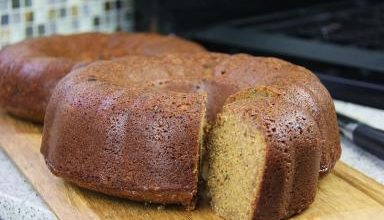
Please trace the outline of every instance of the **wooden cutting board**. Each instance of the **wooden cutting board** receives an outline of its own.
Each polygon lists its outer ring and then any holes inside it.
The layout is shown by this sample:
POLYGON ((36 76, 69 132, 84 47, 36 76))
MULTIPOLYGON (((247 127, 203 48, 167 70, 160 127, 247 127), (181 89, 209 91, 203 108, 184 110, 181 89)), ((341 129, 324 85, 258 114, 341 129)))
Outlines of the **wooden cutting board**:
MULTIPOLYGON (((196 211, 187 212, 176 206, 164 207, 157 205, 151 205, 120 199, 81 189, 52 175, 47 168, 39 151, 41 140, 42 127, 31 123, 27 123, 16 119, 0 111, 0 145, 7 154, 31 183, 59 219, 141 219, 205 219, 221 219, 211 211, 207 202, 200 202, 196 211)), ((339 161, 332 173, 322 179, 319 185, 315 202, 303 213, 294 217, 293 219, 370 219, 384 219, 384 186, 356 171, 339 161)))

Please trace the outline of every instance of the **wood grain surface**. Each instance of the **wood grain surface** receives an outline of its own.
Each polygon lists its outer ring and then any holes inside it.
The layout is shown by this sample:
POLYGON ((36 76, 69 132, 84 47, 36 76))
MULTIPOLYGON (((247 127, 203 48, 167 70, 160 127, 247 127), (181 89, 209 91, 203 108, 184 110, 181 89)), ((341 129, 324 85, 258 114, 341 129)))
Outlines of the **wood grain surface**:
MULTIPOLYGON (((117 219, 121 220, 130 219, 189 219, 203 220, 210 219, 221 219, 212 212, 207 202, 200 201, 196 211, 185 211, 177 206, 164 206, 134 202, 104 195, 79 188, 52 175, 47 168, 39 151, 41 140, 41 126, 19 120, 0 111, 0 146, 31 183, 59 219, 117 219)), ((333 172, 320 181, 315 202, 307 210, 291 219, 370 219, 384 219, 384 186, 342 163, 338 162, 333 172)))

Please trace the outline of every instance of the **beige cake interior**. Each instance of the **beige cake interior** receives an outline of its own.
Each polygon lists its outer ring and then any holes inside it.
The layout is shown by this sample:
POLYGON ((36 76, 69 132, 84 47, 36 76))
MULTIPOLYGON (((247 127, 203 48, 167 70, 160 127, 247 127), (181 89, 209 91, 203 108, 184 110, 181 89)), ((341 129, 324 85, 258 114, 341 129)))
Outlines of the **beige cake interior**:
POLYGON ((264 140, 260 133, 250 121, 246 121, 233 113, 229 114, 224 113, 219 120, 219 122, 212 130, 208 151, 209 163, 208 179, 207 181, 209 193, 212 199, 212 205, 214 210, 220 215, 228 219, 251 219, 253 214, 253 210, 252 206, 256 205, 257 196, 264 169, 266 149, 266 145, 264 140))

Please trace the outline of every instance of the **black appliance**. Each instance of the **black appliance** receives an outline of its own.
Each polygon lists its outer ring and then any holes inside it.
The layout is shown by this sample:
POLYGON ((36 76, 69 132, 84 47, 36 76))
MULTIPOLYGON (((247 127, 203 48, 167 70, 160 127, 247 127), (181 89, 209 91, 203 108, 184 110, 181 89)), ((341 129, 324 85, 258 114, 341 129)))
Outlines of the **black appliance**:
POLYGON ((295 0, 280 1, 246 0, 231 1, 225 0, 200 0, 194 1, 160 0, 141 0, 135 2, 136 29, 140 31, 152 30, 164 33, 174 33, 198 41, 211 50, 232 53, 244 52, 258 55, 279 57, 307 67, 316 73, 331 93, 334 98, 365 105, 384 109, 384 1, 366 0, 332 1, 309 0, 305 1, 295 0))

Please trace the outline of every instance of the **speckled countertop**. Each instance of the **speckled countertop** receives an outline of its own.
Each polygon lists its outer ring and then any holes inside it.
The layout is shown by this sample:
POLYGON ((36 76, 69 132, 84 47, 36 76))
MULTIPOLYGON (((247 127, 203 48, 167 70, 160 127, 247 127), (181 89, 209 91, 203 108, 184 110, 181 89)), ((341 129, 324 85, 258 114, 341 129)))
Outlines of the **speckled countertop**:
POLYGON ((18 170, 15 165, 14 165, 0 148, 0 178, 0 201, 0 220, 46 220, 56 219, 56 218, 41 199, 36 192, 25 178, 18 170))
MULTIPOLYGON (((0 205, 0 220, 35 220, 39 219, 46 220, 56 219, 56 218, 29 183, 22 175, 0 148, 0 178, 0 205)), ((384 160, 381 160, 358 147, 346 139, 341 139, 343 151, 341 160, 347 164, 379 182, 384 185, 384 160)), ((343 102, 339 101, 335 101, 337 111, 357 119, 377 128, 384 129, 384 111, 343 102)))

